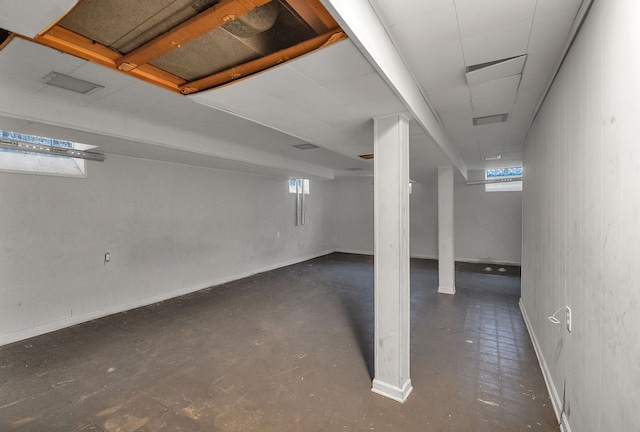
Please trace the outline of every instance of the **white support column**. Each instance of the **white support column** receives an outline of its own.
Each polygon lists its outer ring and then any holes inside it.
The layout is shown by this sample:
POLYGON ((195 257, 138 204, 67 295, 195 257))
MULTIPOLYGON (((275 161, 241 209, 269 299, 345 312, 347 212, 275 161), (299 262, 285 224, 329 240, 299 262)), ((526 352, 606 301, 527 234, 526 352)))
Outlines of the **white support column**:
POLYGON ((439 254, 438 258, 439 284, 438 293, 455 294, 455 267, 454 244, 454 187, 453 166, 438 167, 438 244, 439 254))
POLYGON ((403 403, 412 391, 411 381, 409 376, 410 358, 410 337, 409 236, 409 119, 404 115, 400 114, 392 116, 374 119, 374 241, 375 297, 374 378, 371 391, 403 403))

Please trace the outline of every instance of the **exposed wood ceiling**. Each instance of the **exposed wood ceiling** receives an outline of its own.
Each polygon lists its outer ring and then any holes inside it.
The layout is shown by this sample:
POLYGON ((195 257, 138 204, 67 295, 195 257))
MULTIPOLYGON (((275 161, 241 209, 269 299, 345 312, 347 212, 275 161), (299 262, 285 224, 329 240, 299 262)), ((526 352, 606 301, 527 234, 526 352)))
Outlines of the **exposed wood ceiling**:
POLYGON ((54 25, 34 38, 36 42, 125 73, 172 91, 189 94, 216 87, 251 75, 346 38, 336 22, 316 0, 179 0, 170 2, 114 0, 82 0, 54 25))

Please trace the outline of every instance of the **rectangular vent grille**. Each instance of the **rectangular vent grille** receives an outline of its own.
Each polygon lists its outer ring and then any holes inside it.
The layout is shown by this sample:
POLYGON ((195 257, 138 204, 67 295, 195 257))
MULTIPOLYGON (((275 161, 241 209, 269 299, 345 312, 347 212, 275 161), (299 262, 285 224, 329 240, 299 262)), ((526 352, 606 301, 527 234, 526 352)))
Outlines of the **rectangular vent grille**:
POLYGON ((473 126, 486 125, 496 123, 506 122, 508 118, 509 114, 505 113, 501 114, 481 117, 477 117, 473 118, 473 126))
POLYGON ((87 81, 63 74, 55 72, 51 72, 43 78, 44 83, 69 90, 84 94, 86 94, 98 88, 104 88, 103 86, 87 81))
POLYGON ((292 146, 302 150, 306 150, 319 148, 319 147, 313 144, 309 143, 305 143, 301 144, 295 145, 292 146))

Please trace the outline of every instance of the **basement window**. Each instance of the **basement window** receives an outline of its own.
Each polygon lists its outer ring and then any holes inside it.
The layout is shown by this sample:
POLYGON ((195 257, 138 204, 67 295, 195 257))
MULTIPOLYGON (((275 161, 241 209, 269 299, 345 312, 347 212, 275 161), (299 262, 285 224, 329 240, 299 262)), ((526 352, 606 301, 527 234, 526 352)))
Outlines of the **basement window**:
POLYGON ((294 193, 302 192, 307 195, 309 194, 309 179, 289 179, 289 188, 288 186, 289 193, 294 193))
MULTIPOLYGON (((62 176, 84 178, 86 177, 86 160, 57 155, 31 152, 17 149, 0 147, 0 171, 7 172, 62 176)), ((32 135, 0 130, 0 143, 20 143, 49 146, 81 150, 87 150, 96 147, 68 141, 49 138, 32 135)))
POLYGON ((296 216, 295 221, 295 226, 305 225, 306 219, 307 196, 310 192, 309 187, 309 179, 289 179, 289 193, 296 194, 295 199, 295 212, 296 216))
POLYGON ((485 170, 485 180, 492 181, 491 183, 485 183, 485 191, 488 192, 515 191, 522 191, 522 187, 523 167, 512 167, 508 168, 490 169, 485 170))

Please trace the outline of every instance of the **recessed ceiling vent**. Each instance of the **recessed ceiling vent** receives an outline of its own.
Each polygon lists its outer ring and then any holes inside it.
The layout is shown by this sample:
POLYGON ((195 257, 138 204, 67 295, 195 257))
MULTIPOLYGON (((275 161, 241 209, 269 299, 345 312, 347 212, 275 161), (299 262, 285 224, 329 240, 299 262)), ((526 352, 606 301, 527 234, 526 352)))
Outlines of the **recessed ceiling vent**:
POLYGON ((302 150, 307 150, 312 149, 319 148, 319 147, 313 144, 309 143, 305 143, 301 144, 295 145, 292 146, 302 150))
POLYGON ((489 116, 477 117, 473 118, 473 122, 474 126, 478 126, 491 124, 505 122, 507 121, 509 114, 505 113, 503 114, 493 115, 489 116))
POLYGON ((357 167, 351 167, 346 169, 349 171, 361 171, 364 169, 357 167))
POLYGON ((43 78, 43 82, 47 84, 84 94, 86 94, 98 88, 104 88, 103 86, 87 81, 76 78, 63 74, 55 72, 51 72, 44 77, 43 78))

